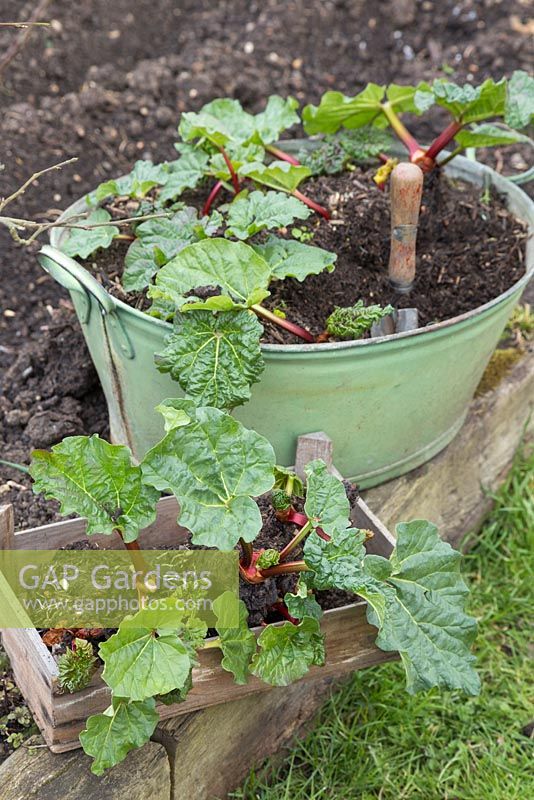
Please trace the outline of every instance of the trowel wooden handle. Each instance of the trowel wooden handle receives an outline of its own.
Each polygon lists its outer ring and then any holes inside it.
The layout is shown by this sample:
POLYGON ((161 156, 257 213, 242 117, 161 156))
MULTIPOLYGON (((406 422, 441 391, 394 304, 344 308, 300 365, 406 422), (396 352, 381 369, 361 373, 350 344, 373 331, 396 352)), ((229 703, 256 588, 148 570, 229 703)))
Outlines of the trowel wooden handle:
POLYGON ((409 292, 415 278, 416 258, 416 242, 423 183, 423 172, 417 165, 410 163, 400 163, 392 170, 390 188, 391 218, 391 246, 388 273, 390 283, 395 290, 402 293, 409 292))

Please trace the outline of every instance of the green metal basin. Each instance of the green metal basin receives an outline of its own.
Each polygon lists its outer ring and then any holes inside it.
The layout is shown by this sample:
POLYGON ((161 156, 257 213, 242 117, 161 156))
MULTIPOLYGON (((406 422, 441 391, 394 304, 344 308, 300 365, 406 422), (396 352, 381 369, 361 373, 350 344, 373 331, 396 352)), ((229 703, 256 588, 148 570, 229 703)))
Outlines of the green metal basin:
MULTIPOLYGON (((262 346, 266 367, 260 382, 254 387, 250 403, 236 410, 235 417, 271 440, 280 463, 287 465, 293 460, 297 435, 322 430, 333 439, 336 465, 341 472, 366 488, 394 478, 424 463, 446 446, 461 427, 473 394, 516 302, 534 269, 534 249, 531 235, 527 247, 527 268, 524 277, 501 296, 467 314, 416 331, 353 342, 282 346, 269 344, 262 346)), ((58 251, 64 231, 52 229, 51 245, 44 245, 38 257, 43 268, 69 290, 108 403, 112 440, 128 444, 138 459, 163 433, 162 420, 153 408, 165 398, 182 395, 179 385, 155 369, 154 354, 160 351, 172 326, 134 309, 109 295, 81 265, 58 251)), ((459 157, 446 169, 449 175, 482 185, 485 177, 506 197, 511 211, 534 228, 534 204, 522 190, 483 165, 459 157)), ((64 212, 63 219, 86 208, 84 198, 64 212)))

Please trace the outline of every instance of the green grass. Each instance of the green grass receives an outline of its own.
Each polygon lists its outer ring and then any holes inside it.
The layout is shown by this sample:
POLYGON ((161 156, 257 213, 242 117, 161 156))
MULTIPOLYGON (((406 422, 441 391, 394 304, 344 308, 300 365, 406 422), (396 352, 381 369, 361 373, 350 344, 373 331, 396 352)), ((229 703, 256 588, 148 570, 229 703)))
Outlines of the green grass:
POLYGON ((485 525, 478 544, 465 559, 465 572, 472 587, 471 610, 480 621, 477 653, 483 688, 479 698, 467 698, 456 692, 433 691, 412 697, 403 692, 403 673, 397 662, 357 672, 346 686, 328 700, 311 735, 295 745, 289 758, 250 775, 244 787, 232 796, 244 800, 456 800, 512 800, 534 796, 534 744, 521 729, 534 719, 534 640, 532 636, 534 610, 534 457, 519 456, 505 486, 497 495, 495 508, 485 525))

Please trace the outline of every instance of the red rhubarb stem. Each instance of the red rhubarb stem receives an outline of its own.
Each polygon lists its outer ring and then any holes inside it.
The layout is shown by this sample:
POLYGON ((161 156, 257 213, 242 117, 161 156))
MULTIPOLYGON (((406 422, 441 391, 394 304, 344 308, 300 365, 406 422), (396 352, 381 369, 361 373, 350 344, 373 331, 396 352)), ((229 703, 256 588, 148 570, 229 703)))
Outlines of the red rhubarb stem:
POLYGON ((456 135, 463 127, 463 123, 458 121, 454 120, 444 130, 432 143, 426 151, 424 155, 425 159, 429 159, 430 161, 434 161, 438 154, 453 140, 456 135))
POLYGON ((330 220, 330 213, 322 206, 309 198, 300 192, 299 190, 295 189, 292 194, 298 199, 313 210, 315 211, 327 220, 330 220))
POLYGON ((242 566, 246 569, 250 567, 253 559, 253 547, 252 543, 247 543, 240 537, 239 542, 242 549, 243 555, 241 561, 242 566))
POLYGON ((277 602, 273 604, 272 608, 276 611, 283 617, 294 625, 299 625, 299 620, 291 615, 290 614, 286 606, 283 602, 277 602))
POLYGON ((315 343, 315 338, 307 330, 276 315, 272 312, 258 304, 254 304, 251 308, 257 315, 289 331, 300 338, 309 343, 315 343))
POLYGON ((309 571, 309 568, 304 561, 297 561, 295 562, 289 562, 281 564, 265 569, 259 570, 260 575, 265 579, 278 575, 289 574, 296 572, 309 571))
POLYGON ((282 150, 272 145, 266 147, 267 151, 278 158, 280 160, 286 161, 294 166, 300 166, 300 161, 282 150))
POLYGON ((290 511, 287 517, 287 522, 295 524, 302 527, 308 522, 308 518, 304 513, 298 512, 294 510, 290 510, 290 511))
POLYGON ((230 173, 235 194, 238 194, 240 191, 240 186, 239 179, 231 161, 228 155, 223 147, 220 147, 219 149, 222 155, 230 173))
POLYGON ((210 212, 211 207, 215 199, 219 193, 223 186, 222 181, 217 181, 211 190, 202 210, 202 215, 207 216, 210 212))
POLYGON ((419 155, 423 155, 424 151, 415 138, 404 125, 394 110, 390 102, 386 102, 382 104, 382 110, 395 133, 405 146, 410 154, 411 159, 419 155))

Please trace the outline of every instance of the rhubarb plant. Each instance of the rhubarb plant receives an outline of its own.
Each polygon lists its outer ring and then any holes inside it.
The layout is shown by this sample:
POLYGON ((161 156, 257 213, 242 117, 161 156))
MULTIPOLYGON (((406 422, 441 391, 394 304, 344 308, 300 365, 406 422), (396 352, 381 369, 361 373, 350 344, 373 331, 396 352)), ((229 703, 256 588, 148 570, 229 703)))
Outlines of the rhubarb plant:
MULTIPOLYGON (((411 162, 419 165, 424 172, 429 172, 439 164, 444 164, 468 147, 484 147, 530 141, 518 131, 528 126, 534 115, 534 79, 523 71, 515 71, 509 80, 503 78, 498 81, 488 79, 478 86, 468 84, 460 86, 445 79, 437 79, 431 84, 423 82, 416 86, 382 85, 370 83, 357 95, 350 97, 336 91, 327 91, 318 106, 308 105, 303 110, 304 127, 308 134, 323 134, 330 136, 342 129, 352 130, 371 125, 381 129, 389 126, 406 148, 411 162), (450 122, 428 147, 423 147, 409 131, 401 119, 401 114, 410 113, 418 116, 430 110, 435 105, 449 113, 450 122), (452 142, 457 142, 451 153, 438 162, 438 157, 452 142)), ((379 182, 387 178, 386 172, 379 182)))
MULTIPOLYGON (((85 515, 88 533, 104 532, 119 535, 135 550, 140 529, 154 521, 157 498, 164 492, 172 492, 180 504, 179 524, 189 530, 193 546, 239 551, 240 579, 254 587, 288 574, 299 576, 294 592, 286 592, 271 608, 283 621, 266 626, 258 636, 249 628, 247 606, 240 600, 235 616, 235 597, 228 591, 213 601, 217 635, 207 639, 207 625, 192 612, 179 610, 173 604, 149 605, 141 593, 141 610, 125 618, 116 632, 99 645, 99 657, 104 666, 102 677, 113 693, 110 707, 102 713, 90 717, 80 739, 85 752, 94 758, 92 770, 98 776, 150 739, 158 720, 157 703, 182 703, 192 686, 192 672, 204 647, 221 650, 221 666, 243 685, 251 674, 270 685, 285 686, 325 662, 325 643, 321 625, 322 610, 314 593, 321 589, 342 589, 367 600, 369 623, 377 629, 377 646, 387 651, 398 651, 405 667, 408 692, 439 685, 476 694, 479 686, 469 648, 475 634, 475 621, 464 612, 467 590, 459 571, 460 555, 440 540, 436 527, 423 520, 397 525, 397 544, 390 560, 365 553, 365 542, 371 534, 351 526, 350 505, 343 483, 318 459, 306 466, 306 485, 289 469, 276 466, 274 452, 268 441, 221 410, 183 399, 165 401, 159 409, 165 417, 167 433, 135 466, 127 447, 109 444, 96 436, 67 438, 49 452, 35 451, 30 469, 35 489, 59 501, 63 512, 85 515), (287 528, 286 544, 279 549, 254 546, 263 524, 257 499, 270 496, 276 514, 287 528)), ((67 688, 74 690, 93 673, 92 653, 73 651, 60 667, 67 688)), ((138 569, 142 553, 131 552, 132 561, 138 569)))

